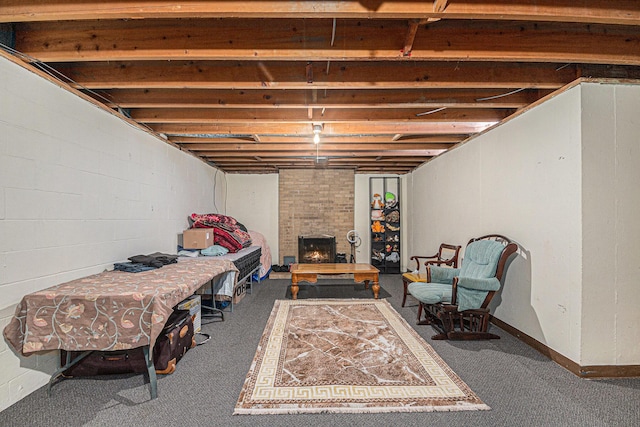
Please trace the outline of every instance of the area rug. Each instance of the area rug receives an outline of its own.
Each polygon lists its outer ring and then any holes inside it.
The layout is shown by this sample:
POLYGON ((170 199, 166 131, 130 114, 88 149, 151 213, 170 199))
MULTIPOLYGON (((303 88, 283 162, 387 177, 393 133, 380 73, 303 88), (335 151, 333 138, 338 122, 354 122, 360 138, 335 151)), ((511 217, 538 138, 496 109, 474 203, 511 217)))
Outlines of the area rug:
POLYGON ((317 299, 313 300, 276 300, 235 408, 234 414, 269 414, 391 412, 485 410, 489 409, 392 307, 386 300, 339 299, 317 299))

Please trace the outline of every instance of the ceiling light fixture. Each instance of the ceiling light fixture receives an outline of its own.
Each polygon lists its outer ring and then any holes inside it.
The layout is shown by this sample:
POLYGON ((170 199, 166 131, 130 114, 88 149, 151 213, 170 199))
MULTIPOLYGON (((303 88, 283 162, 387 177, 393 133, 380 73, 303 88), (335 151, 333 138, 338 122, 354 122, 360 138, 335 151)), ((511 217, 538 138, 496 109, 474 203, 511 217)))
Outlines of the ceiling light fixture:
POLYGON ((314 124, 313 127, 313 134, 314 134, 313 138, 313 142, 317 145, 320 141, 320 133, 321 133, 323 129, 323 125, 321 124, 314 124))

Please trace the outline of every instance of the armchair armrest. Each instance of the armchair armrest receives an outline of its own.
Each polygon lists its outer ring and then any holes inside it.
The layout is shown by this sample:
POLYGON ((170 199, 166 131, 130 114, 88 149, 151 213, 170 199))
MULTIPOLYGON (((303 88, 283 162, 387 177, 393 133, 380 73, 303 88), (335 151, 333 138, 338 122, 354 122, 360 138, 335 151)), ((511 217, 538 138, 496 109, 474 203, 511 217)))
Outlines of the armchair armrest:
POLYGON ((427 282, 430 282, 446 284, 452 284, 454 277, 458 275, 460 270, 459 268, 449 268, 441 267, 434 265, 427 265, 427 282))
POLYGON ((481 278, 461 277, 458 278, 457 286, 481 291, 497 291, 500 287, 500 283, 496 277, 488 278, 481 278))
POLYGON ((438 254, 436 254, 432 256, 425 256, 419 255, 415 256, 411 256, 410 259, 416 262, 416 270, 420 270, 420 260, 437 259, 438 259, 438 254))

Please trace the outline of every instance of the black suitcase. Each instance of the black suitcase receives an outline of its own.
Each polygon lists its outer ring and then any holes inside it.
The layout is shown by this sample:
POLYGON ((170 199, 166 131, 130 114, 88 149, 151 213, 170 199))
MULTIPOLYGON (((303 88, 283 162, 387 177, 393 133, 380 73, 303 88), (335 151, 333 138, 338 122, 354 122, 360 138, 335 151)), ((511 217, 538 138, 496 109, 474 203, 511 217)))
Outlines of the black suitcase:
POLYGON ((153 356, 156 373, 161 374, 169 374, 174 372, 177 364, 188 350, 196 346, 193 318, 190 314, 189 310, 176 310, 171 315, 161 335, 154 346, 153 356))
MULTIPOLYGON (((193 319, 188 310, 175 310, 169 318, 155 344, 153 354, 154 364, 157 374, 169 374, 175 371, 178 362, 190 348, 195 346, 193 319)), ((143 349, 140 347, 126 350, 108 351, 94 351, 80 361, 63 372, 64 377, 91 376, 113 374, 144 373, 147 369, 143 349)), ((67 351, 61 349, 61 368, 66 364, 67 351)), ((71 351, 70 357, 71 361, 83 352, 71 351)))

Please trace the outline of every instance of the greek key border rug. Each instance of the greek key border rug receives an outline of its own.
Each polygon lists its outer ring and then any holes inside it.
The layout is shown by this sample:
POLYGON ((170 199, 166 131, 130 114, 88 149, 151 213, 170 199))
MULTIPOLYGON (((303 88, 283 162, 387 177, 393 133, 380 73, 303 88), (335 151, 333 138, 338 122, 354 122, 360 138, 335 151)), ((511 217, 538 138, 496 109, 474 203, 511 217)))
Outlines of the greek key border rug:
POLYGON ((437 354, 385 300, 327 299, 309 300, 276 300, 235 408, 234 414, 264 414, 400 412, 414 412, 481 410, 490 410, 446 364, 437 354))

